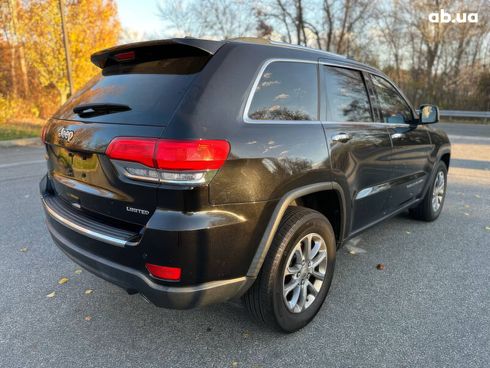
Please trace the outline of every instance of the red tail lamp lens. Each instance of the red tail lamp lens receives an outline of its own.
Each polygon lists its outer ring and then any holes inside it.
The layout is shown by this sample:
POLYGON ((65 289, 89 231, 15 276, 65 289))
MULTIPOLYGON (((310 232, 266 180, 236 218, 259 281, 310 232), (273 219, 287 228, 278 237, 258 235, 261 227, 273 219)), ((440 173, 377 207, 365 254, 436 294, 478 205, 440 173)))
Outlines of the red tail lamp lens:
POLYGON ((45 124, 42 129, 41 136, 42 142, 45 143, 46 143, 46 138, 47 128, 47 124, 45 124))
POLYGON ((132 138, 115 138, 109 145, 106 151, 107 156, 113 159, 127 161, 137 162, 150 167, 155 167, 153 158, 157 140, 156 139, 132 138))
POLYGON ((230 148, 228 141, 218 140, 197 140, 187 141, 165 140, 160 140, 157 145, 155 160, 159 169, 176 170, 215 170, 220 168, 224 163, 228 155, 230 148))
POLYGON ((160 279, 176 281, 180 280, 181 274, 181 268, 175 267, 162 266, 148 263, 145 264, 145 265, 147 269, 150 273, 153 276, 160 279))
POLYGON ((117 61, 129 61, 135 59, 135 52, 133 51, 129 51, 127 52, 119 53, 115 55, 114 56, 117 61))
POLYGON ((220 168, 226 160, 230 150, 230 146, 228 142, 223 140, 175 140, 135 138, 130 138, 120 137, 113 140, 109 145, 106 151, 107 156, 112 159, 136 162, 143 164, 149 167, 167 170, 180 171, 195 171, 216 170, 220 168))

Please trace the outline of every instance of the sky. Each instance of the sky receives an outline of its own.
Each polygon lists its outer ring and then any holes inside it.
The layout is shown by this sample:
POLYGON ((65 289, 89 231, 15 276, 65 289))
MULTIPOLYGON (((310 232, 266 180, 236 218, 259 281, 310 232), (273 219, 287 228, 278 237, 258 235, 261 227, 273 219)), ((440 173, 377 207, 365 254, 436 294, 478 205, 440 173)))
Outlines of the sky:
POLYGON ((165 36, 165 23, 158 15, 158 11, 157 4, 160 0, 116 0, 121 24, 123 28, 131 32, 136 32, 140 34, 153 35, 157 34, 161 36, 165 36))

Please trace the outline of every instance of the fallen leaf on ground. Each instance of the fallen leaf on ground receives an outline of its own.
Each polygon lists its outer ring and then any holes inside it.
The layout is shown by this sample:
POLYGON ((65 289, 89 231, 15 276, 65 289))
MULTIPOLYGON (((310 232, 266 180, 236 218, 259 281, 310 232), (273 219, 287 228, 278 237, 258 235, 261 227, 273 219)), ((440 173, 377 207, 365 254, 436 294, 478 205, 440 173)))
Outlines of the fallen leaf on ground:
POLYGON ((26 247, 22 247, 21 249, 20 247, 20 252, 27 252, 28 250, 28 248, 26 247))
POLYGON ((92 293, 94 291, 91 289, 86 289, 84 292, 84 294, 88 295, 92 293))
POLYGON ((367 253, 367 251, 361 248, 350 245, 346 245, 346 249, 348 250, 348 253, 354 255, 359 254, 363 254, 367 253))
POLYGON ((58 284, 62 285, 68 282, 69 280, 68 278, 64 277, 63 277, 59 279, 58 284))
POLYGON ((89 321, 93 318, 90 316, 85 316, 84 319, 85 321, 89 321))
POLYGON ((238 367, 238 362, 232 362, 232 367, 238 367))
POLYGON ((466 204, 463 206, 466 208, 470 208, 470 206, 466 204))
POLYGON ((376 268, 379 270, 384 270, 384 264, 381 263, 377 265, 376 268))
POLYGON ((46 295, 47 298, 53 298, 56 294, 54 291, 46 295))
POLYGON ((485 229, 488 231, 490 231, 490 226, 486 226, 485 229))
POLYGON ((475 197, 477 198, 481 198, 480 195, 476 194, 475 197))
POLYGON ((469 216, 469 213, 465 212, 464 213, 465 216, 469 216))
POLYGON ((82 270, 81 269, 77 269, 73 272, 78 275, 82 273, 82 270))
POLYGON ((411 234, 411 232, 410 231, 406 231, 406 234, 411 234))
POLYGON ((356 238, 349 240, 345 245, 345 247, 349 254, 355 255, 358 254, 363 254, 368 252, 364 249, 357 247, 357 245, 361 240, 361 238, 356 238))

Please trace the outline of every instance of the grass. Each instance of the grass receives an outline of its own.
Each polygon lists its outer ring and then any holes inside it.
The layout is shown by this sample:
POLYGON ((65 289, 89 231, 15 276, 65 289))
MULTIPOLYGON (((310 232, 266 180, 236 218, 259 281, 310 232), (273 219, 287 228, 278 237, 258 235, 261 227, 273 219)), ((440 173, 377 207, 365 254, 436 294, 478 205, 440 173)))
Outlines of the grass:
POLYGON ((0 124, 0 141, 4 140, 8 140, 26 138, 40 137, 42 128, 42 124, 36 123, 20 122, 18 123, 4 123, 0 124))

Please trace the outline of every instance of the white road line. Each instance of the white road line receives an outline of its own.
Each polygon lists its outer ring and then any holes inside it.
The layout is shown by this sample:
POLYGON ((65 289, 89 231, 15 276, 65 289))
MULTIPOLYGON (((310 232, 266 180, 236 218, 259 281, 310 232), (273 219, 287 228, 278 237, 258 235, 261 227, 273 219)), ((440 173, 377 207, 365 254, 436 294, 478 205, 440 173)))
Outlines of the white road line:
POLYGON ((25 165, 37 164, 46 162, 46 160, 35 160, 31 161, 25 161, 13 163, 0 165, 0 169, 5 168, 14 167, 18 166, 25 165))

